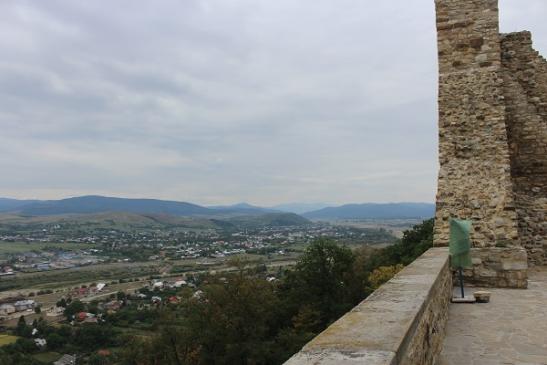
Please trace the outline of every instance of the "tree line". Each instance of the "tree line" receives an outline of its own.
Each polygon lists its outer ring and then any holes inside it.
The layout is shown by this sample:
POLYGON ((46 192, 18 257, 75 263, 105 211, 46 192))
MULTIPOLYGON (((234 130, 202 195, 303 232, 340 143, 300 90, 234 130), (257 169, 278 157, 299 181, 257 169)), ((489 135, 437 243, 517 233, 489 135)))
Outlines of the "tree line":
POLYGON ((158 322, 159 333, 151 338, 134 338, 124 351, 121 362, 128 365, 191 364, 281 364, 319 333, 369 295, 405 265, 410 263, 433 245, 433 220, 427 220, 407 231, 398 243, 381 249, 363 248, 353 251, 328 239, 319 239, 310 245, 293 269, 287 270, 279 280, 270 282, 251 270, 244 269, 221 280, 213 276, 207 278, 201 288, 202 292, 200 296, 193 295, 183 300, 180 305, 164 310, 158 322))

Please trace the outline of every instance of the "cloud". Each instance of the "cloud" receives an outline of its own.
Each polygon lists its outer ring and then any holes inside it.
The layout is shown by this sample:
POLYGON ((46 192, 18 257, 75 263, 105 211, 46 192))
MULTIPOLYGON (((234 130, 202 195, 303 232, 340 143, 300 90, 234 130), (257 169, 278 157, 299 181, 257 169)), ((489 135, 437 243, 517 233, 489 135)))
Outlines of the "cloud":
MULTIPOLYGON (((274 204, 293 201, 327 201, 335 203, 375 201, 434 201, 437 168, 436 85, 437 71, 434 5, 431 0, 376 2, 357 0, 275 0, 162 0, 151 2, 133 0, 76 2, 66 0, 28 1, 0 2, 0 170, 0 196, 51 198, 91 193, 186 200, 208 205, 248 201, 259 204, 274 204)), ((547 30, 542 18, 547 6, 542 0, 529 1, 525 8, 516 0, 500 0, 503 32, 532 26, 538 50, 547 50, 547 30)))

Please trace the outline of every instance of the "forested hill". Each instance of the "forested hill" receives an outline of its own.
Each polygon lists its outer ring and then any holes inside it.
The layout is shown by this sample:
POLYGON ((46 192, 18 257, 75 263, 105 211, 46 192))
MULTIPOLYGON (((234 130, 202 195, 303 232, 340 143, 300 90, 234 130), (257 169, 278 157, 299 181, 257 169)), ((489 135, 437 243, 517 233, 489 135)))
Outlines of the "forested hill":
POLYGON ((139 214, 160 214, 178 216, 208 216, 231 215, 242 215, 263 214, 273 211, 247 205, 243 206, 239 205, 220 207, 206 207, 186 202, 171 201, 152 199, 137 199, 97 196, 83 196, 57 200, 30 201, 11 199, 0 199, 0 212, 10 212, 30 216, 42 216, 68 214, 91 214, 113 212, 119 212, 139 214))

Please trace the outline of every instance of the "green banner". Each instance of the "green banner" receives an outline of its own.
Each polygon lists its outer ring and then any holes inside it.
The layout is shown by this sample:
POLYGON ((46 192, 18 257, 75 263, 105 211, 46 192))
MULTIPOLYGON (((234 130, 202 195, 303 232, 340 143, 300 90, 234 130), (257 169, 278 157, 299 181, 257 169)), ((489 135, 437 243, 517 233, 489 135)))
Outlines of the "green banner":
POLYGON ((470 233, 471 229, 471 221, 455 219, 450 219, 450 232, 449 251, 451 258, 451 264, 452 268, 464 268, 472 266, 470 251, 471 247, 470 233))

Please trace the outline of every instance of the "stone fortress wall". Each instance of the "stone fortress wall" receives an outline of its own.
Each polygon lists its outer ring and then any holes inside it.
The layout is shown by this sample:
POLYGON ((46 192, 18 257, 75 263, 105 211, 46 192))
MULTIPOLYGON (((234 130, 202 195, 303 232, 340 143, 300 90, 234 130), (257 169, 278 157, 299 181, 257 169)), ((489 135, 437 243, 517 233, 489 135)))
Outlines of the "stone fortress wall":
POLYGON ((499 33, 498 0, 436 0, 439 59, 439 150, 440 168, 438 186, 435 234, 435 245, 446 246, 449 240, 449 219, 453 217, 472 220, 473 224, 471 235, 473 246, 473 268, 466 271, 465 275, 477 284, 506 287, 526 287, 527 264, 547 264, 547 62, 533 50, 530 33, 526 32, 503 35, 499 33))
POLYGON ((505 35, 501 38, 504 85, 504 93, 506 105, 506 119, 511 161, 511 170, 521 244, 527 249, 529 261, 534 264, 547 265, 547 61, 532 48, 532 41, 530 32, 520 32, 505 35))

